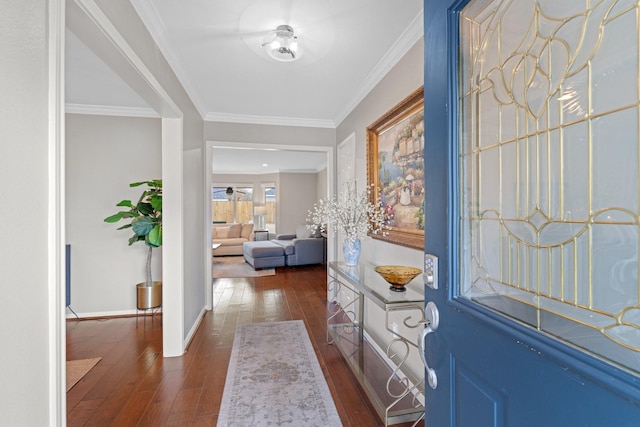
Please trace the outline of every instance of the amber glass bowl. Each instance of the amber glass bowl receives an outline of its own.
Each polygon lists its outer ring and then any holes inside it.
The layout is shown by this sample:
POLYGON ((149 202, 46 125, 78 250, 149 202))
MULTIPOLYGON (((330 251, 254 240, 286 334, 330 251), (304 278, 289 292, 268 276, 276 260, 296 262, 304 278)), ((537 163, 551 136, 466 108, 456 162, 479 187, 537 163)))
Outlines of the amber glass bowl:
POLYGON ((379 274, 391 285, 390 289, 399 292, 405 291, 405 285, 418 275, 422 273, 422 270, 418 268, 406 266, 390 265, 384 265, 373 268, 379 274))

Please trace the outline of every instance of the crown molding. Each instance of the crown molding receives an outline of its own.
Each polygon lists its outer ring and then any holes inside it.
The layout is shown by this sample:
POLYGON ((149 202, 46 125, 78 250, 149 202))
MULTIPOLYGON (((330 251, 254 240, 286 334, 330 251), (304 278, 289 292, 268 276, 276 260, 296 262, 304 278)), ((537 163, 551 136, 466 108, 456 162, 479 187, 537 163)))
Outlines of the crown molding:
POLYGON ((374 88, 384 77, 400 60, 416 43, 424 37, 424 17, 422 9, 405 30, 389 49, 383 57, 364 80, 357 92, 355 96, 336 117, 334 121, 337 127, 357 106, 374 88))
POLYGON ((164 57, 167 63, 174 73, 201 117, 205 118, 206 112, 205 105, 185 69, 181 66, 182 62, 174 53, 173 55, 174 50, 170 48, 166 37, 167 31, 152 1, 148 0, 132 0, 131 3, 152 38, 164 57))
POLYGON ((343 121, 398 62, 424 35, 424 25, 423 10, 420 11, 405 30, 389 49, 383 57, 364 80, 353 98, 334 119, 311 119, 261 116, 208 112, 199 94, 184 68, 180 66, 181 62, 173 53, 165 36, 166 30, 152 1, 148 0, 132 0, 132 5, 145 25, 160 50, 168 62, 196 108, 205 121, 227 122, 234 123, 307 127, 328 128, 335 128, 343 121))
POLYGON ((273 125, 286 126, 308 127, 323 128, 328 128, 335 129, 335 123, 330 120, 316 119, 294 118, 281 117, 261 116, 245 115, 221 113, 210 113, 205 116, 205 121, 218 122, 226 122, 248 124, 273 125))
POLYGON ((67 103, 65 106, 65 113, 76 114, 98 115, 113 116, 135 117, 154 118, 160 118, 160 115, 154 110, 150 108, 127 107, 113 106, 88 105, 84 104, 73 104, 67 103))

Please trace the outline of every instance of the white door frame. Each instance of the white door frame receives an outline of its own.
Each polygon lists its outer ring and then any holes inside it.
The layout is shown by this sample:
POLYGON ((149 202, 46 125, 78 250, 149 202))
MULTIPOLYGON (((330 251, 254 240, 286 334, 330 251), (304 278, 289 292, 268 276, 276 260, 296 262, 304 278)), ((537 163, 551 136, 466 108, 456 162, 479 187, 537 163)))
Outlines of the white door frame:
MULTIPOLYGON (((206 236, 211 236, 212 229, 211 214, 211 198, 213 150, 216 146, 249 148, 260 149, 268 149, 317 152, 323 152, 326 154, 327 166, 327 188, 331 193, 334 183, 334 155, 335 151, 334 147, 326 146, 310 146, 292 145, 248 143, 213 141, 208 140, 206 143, 206 150, 204 170, 204 196, 205 203, 204 228, 206 236)), ((204 253, 205 255, 205 288, 206 306, 207 310, 213 309, 212 275, 211 266, 212 254, 211 241, 208 237, 205 241, 204 253)))
POLYGON ((165 222, 164 227, 165 254, 162 265, 164 282, 169 285, 163 286, 163 353, 164 357, 180 356, 184 353, 183 255, 182 176, 183 118, 182 112, 160 83, 93 0, 73 0, 66 4, 65 0, 50 0, 49 5, 49 115, 50 119, 49 134, 49 213, 50 221, 48 245, 49 261, 49 305, 50 345, 49 409, 51 426, 66 426, 66 387, 65 383, 66 337, 64 303, 65 264, 64 256, 65 224, 64 165, 65 146, 64 141, 64 38, 66 26, 65 17, 71 15, 71 20, 81 19, 81 28, 103 37, 102 43, 120 54, 124 62, 128 63, 137 79, 133 86, 144 84, 142 91, 152 95, 153 99, 145 98, 162 117, 162 176, 165 190, 164 197, 165 222), (70 15, 65 9, 65 4, 70 10, 70 15))

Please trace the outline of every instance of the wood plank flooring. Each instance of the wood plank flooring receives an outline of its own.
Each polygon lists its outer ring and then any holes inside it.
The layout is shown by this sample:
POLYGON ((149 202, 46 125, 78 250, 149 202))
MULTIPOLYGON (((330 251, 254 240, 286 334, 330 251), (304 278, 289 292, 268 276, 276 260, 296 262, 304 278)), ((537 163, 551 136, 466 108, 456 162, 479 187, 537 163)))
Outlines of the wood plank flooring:
POLYGON ((384 426, 335 347, 326 342, 326 267, 314 266, 278 268, 275 276, 240 279, 217 279, 213 280, 214 310, 207 312, 185 355, 174 358, 162 358, 162 317, 157 314, 154 320, 134 317, 67 321, 67 360, 102 357, 101 361, 77 384, 67 394, 67 418, 69 427, 92 426, 216 426, 236 324, 288 320, 304 321, 344 426, 363 427, 384 426))

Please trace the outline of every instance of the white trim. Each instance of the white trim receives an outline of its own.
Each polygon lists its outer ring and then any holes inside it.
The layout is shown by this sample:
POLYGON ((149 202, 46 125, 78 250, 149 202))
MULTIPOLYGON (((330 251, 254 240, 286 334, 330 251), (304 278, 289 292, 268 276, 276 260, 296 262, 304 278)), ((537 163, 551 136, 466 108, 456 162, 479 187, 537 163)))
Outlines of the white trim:
POLYGON ((155 94, 160 102, 159 109, 162 115, 162 164, 164 221, 163 226, 164 239, 163 260, 163 357, 179 356, 183 354, 184 322, 184 276, 183 189, 183 114, 159 81, 118 31, 94 0, 74 0, 78 6, 95 25, 155 94))
POLYGON ((203 307, 192 327, 191 329, 186 336, 184 340, 183 346, 186 350, 190 343, 201 324, 203 319, 206 312, 207 311, 205 307, 203 307))
POLYGON ((150 108, 115 106, 87 105, 89 104, 74 104, 66 103, 64 112, 74 114, 98 115, 107 116, 138 117, 147 118, 160 118, 160 115, 156 111, 150 108))
MULTIPOLYGON (((214 147, 228 147, 252 149, 257 149, 305 151, 325 152, 327 160, 327 190, 333 192, 335 168, 335 147, 329 146, 307 146, 293 145, 271 144, 247 143, 238 142, 216 141, 207 140, 205 143, 207 155, 207 162, 205 165, 205 202, 209 207, 205 214, 205 232, 207 236, 211 236, 211 228, 212 228, 210 207, 211 203, 212 169, 212 151, 214 147)), ((205 239, 205 260, 208 267, 205 279, 205 290, 207 309, 212 309, 213 305, 212 275, 211 269, 212 252, 210 238, 205 239)), ((278 190, 277 210, 280 206, 280 193, 278 190)), ((276 216, 279 217, 279 211, 276 216)))
POLYGON ((181 356, 184 352, 184 258, 183 165, 183 119, 162 118, 162 167, 163 189, 163 255, 162 259, 163 283, 163 357, 172 357, 181 356))
MULTIPOLYGON (((356 178, 356 132, 352 132, 343 140, 337 145, 336 154, 336 188, 333 188, 332 196, 339 194, 346 182, 356 178)), ((344 239, 343 232, 339 229, 335 229, 328 233, 327 244, 327 250, 332 256, 331 260, 337 260, 343 255, 338 249, 338 243, 344 239)))
POLYGON ((128 61, 131 66, 146 82, 158 96, 162 101, 164 107, 162 111, 164 117, 182 117, 182 112, 173 101, 162 85, 120 33, 94 0, 75 0, 75 2, 80 8, 102 32, 105 36, 119 52, 128 61))
POLYGON ((49 0, 48 5, 48 82, 48 210, 47 214, 49 219, 47 243, 48 285, 48 359, 49 383, 48 392, 49 400, 48 417, 50 426, 66 426, 66 332, 63 309, 65 274, 64 247, 65 225, 65 187, 64 174, 65 168, 64 157, 65 149, 64 122, 65 30, 65 2, 61 0, 49 0))
MULTIPOLYGON (((262 150, 272 150, 295 151, 305 151, 326 152, 333 150, 334 146, 322 146, 300 145, 273 144, 267 143, 247 143, 239 142, 217 141, 208 140, 207 144, 212 147, 239 148, 262 150)), ((209 172, 211 173, 211 168, 208 168, 209 172)))
POLYGON ((373 89, 384 77, 416 43, 424 37, 424 24, 423 9, 420 12, 372 70, 360 87, 356 95, 333 120, 337 127, 357 106, 373 89))
MULTIPOLYGON (((204 188, 204 192, 203 196, 205 201, 204 225, 204 231, 206 236, 211 236, 212 219, 211 204, 212 170, 213 148, 211 144, 205 143, 204 163, 203 168, 204 188)), ((211 246, 211 237, 204 238, 204 246, 203 250, 205 270, 204 277, 205 301, 205 306, 207 310, 213 310, 213 295, 212 264, 213 256, 211 246)))
MULTIPOLYGON (((136 310, 132 310, 127 310, 110 311, 96 312, 92 312, 76 313, 79 319, 86 318, 96 318, 109 317, 130 316, 134 316, 137 314, 142 315, 143 313, 142 311, 136 312, 136 310)), ((66 313, 66 319, 76 319, 76 316, 72 313, 66 313)))
POLYGON ((169 65, 182 85, 201 117, 205 118, 206 112, 205 105, 200 96, 196 86, 190 81, 188 72, 181 66, 182 62, 174 53, 174 49, 169 48, 170 44, 166 38, 167 32, 152 1, 132 0, 131 3, 140 18, 149 31, 148 31, 169 65))
POLYGON ((315 169, 283 169, 273 170, 269 172, 252 172, 230 171, 219 171, 215 174, 232 175, 241 175, 245 176, 262 175, 274 173, 281 174, 287 174, 291 173, 302 174, 312 174, 317 173, 321 171, 326 168, 326 163, 315 169))
POLYGON ((205 121, 218 122, 225 122, 247 124, 276 125, 285 126, 320 128, 336 128, 336 124, 334 121, 327 119, 290 118, 284 117, 258 116, 210 112, 205 115, 205 121))

